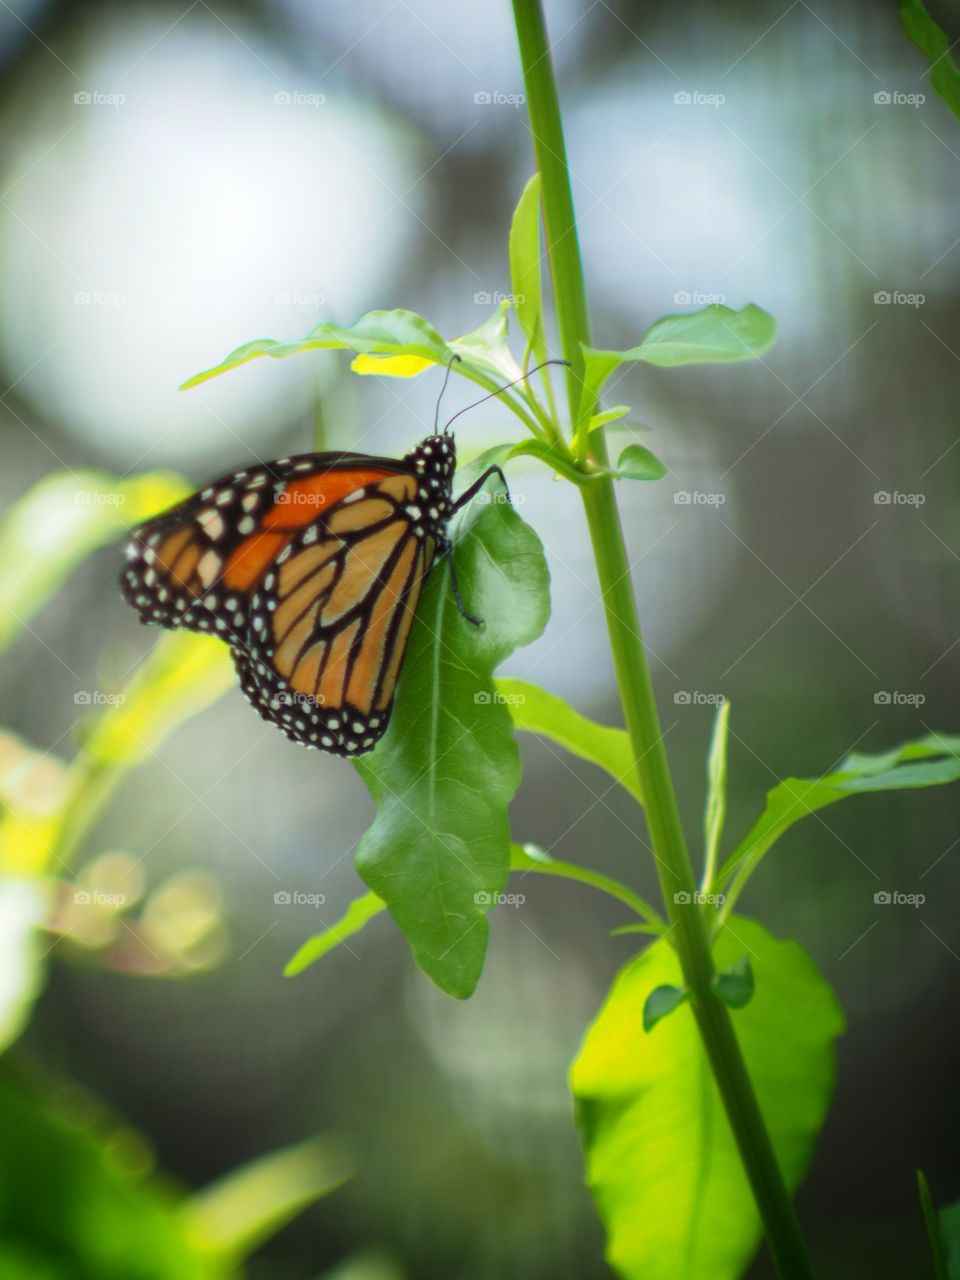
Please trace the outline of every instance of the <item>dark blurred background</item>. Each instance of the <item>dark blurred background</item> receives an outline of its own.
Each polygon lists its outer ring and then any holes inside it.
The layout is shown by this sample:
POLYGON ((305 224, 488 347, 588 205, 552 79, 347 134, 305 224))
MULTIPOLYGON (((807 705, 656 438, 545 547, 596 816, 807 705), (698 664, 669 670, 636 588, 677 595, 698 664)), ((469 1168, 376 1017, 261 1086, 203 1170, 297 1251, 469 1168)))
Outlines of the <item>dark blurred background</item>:
MULTIPOLYGON (((546 8, 560 81, 597 345, 631 346, 657 315, 714 301, 759 303, 779 319, 780 341, 764 360, 738 368, 627 371, 605 401, 630 403, 671 472, 659 485, 622 486, 624 517, 665 728, 692 847, 698 854, 712 694, 732 699, 730 848, 779 777, 822 773, 851 749, 878 750, 931 729, 958 731, 958 381, 960 377, 960 125, 936 96, 892 4, 549 3, 546 8)), ((198 483, 235 465, 308 448, 318 429, 330 446, 399 454, 426 432, 439 380, 353 380, 341 356, 258 362, 189 394, 176 385, 251 337, 297 338, 322 318, 348 323, 370 307, 412 307, 450 337, 477 325, 509 286, 505 233, 533 160, 507 3, 100 3, 11 0, 0 7, 0 499, 6 505, 55 468, 178 469, 198 483)), ((605 1277, 601 1236, 583 1181, 564 1073, 632 939, 608 937, 623 915, 587 889, 526 879, 524 906, 495 912, 488 965, 476 997, 460 1005, 431 988, 386 918, 294 981, 280 977, 285 960, 359 891, 350 852, 371 817, 365 789, 345 762, 302 751, 259 722, 233 690, 126 781, 79 858, 117 851, 138 857, 148 885, 190 869, 217 882, 229 939, 219 963, 179 982, 110 973, 63 947, 17 1054, 85 1085, 148 1136, 167 1172, 192 1187, 283 1143, 335 1131, 354 1148, 359 1176, 282 1233, 250 1264, 252 1277, 309 1280, 361 1249, 379 1250, 384 1275, 469 1280, 605 1277), (323 908, 274 905, 280 889, 325 894, 323 908)), ((799 825, 768 859, 741 907, 804 943, 837 989, 848 1018, 835 1103, 799 1204, 824 1276, 907 1277, 926 1273, 914 1169, 925 1169, 939 1204, 960 1195, 957 1124, 960 841, 956 791, 859 798, 799 825), (921 908, 874 905, 882 889, 926 895, 921 908)), ((75 691, 133 663, 153 639, 119 601, 116 547, 90 558, 3 659, 4 724, 42 750, 69 757, 75 691)), ((620 722, 587 539, 575 494, 540 470, 516 470, 511 484, 548 549, 554 614, 548 633, 506 669, 564 695, 588 715, 620 722)), ((598 773, 528 739, 514 834, 656 892, 637 813, 598 773)), ((457 423, 463 452, 513 435, 513 419, 493 404, 457 423)), ((934 4, 941 26, 960 34, 960 5, 934 4)), ((452 387, 450 411, 472 397, 452 387)))

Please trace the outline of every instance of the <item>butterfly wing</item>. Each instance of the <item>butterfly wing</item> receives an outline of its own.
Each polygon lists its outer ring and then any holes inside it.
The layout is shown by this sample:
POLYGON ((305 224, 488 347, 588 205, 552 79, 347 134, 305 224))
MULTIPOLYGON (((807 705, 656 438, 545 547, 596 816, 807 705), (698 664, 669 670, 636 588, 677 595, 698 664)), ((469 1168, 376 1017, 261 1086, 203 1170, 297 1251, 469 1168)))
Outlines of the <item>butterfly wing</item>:
POLYGON ((436 552, 436 540, 417 523, 408 510, 417 495, 417 477, 408 474, 391 476, 347 497, 315 524, 304 530, 285 548, 252 597, 246 647, 233 653, 245 693, 264 718, 272 720, 293 740, 347 756, 369 751, 388 726, 396 683, 422 587, 436 552))
POLYGON ((347 756, 367 752, 387 728, 396 683, 424 578, 438 546, 414 501, 424 496, 423 479, 402 462, 353 454, 312 454, 228 474, 169 511, 138 527, 131 536, 121 590, 145 623, 217 634, 230 643, 243 691, 257 710, 296 741, 347 756))

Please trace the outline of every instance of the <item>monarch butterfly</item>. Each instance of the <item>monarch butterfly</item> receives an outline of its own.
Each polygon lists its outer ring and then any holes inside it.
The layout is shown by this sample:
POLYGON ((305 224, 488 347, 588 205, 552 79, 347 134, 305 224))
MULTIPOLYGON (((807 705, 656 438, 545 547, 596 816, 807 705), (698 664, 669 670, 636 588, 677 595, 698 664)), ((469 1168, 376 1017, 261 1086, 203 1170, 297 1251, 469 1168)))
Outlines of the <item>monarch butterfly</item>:
POLYGON ((458 588, 447 530, 452 516, 475 496, 493 474, 506 484, 500 467, 491 465, 455 502, 451 494, 457 454, 449 420, 399 460, 342 451, 302 454, 228 473, 164 513, 134 528, 127 546, 120 590, 144 623, 216 634, 228 642, 243 692, 262 718, 275 723, 292 741, 348 757, 370 751, 387 729, 397 682, 423 583, 437 556, 448 557, 452 588, 460 613, 473 625, 481 622, 466 610, 458 588))

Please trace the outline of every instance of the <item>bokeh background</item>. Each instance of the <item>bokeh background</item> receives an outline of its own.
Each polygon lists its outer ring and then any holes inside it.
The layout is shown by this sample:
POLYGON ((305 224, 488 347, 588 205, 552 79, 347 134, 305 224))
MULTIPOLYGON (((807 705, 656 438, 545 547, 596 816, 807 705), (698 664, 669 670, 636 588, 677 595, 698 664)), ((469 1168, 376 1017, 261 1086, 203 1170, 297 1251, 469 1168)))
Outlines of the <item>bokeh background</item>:
MULTIPOLYGON (((778 778, 822 773, 853 748, 875 751, 931 729, 958 730, 960 644, 957 386, 960 381, 960 126, 937 97, 891 3, 684 4, 550 0, 546 7, 562 94, 596 342, 628 347, 657 315, 714 301, 760 303, 779 319, 780 341, 763 360, 740 368, 627 371, 605 399, 630 404, 670 472, 659 484, 622 487, 624 518, 664 722, 691 845, 699 852, 705 752, 717 693, 732 699, 730 837, 741 835, 778 778)), ((336 354, 253 364, 189 394, 176 385, 251 337, 297 338, 322 318, 347 323, 371 307, 410 306, 451 337, 477 325, 509 289, 505 232, 533 160, 508 5, 394 1, 116 4, 11 0, 0 6, 0 500, 6 508, 51 471, 175 469, 197 483, 234 466, 307 448, 318 434, 329 446, 401 454, 431 422, 439 379, 355 380, 336 354)), ((128 779, 72 857, 76 874, 106 882, 136 859, 147 911, 189 935, 185 963, 151 965, 118 925, 77 926, 79 941, 46 932, 47 985, 6 1065, 21 1079, 79 1087, 124 1120, 170 1179, 194 1189, 273 1149, 323 1134, 350 1150, 357 1176, 274 1238, 248 1265, 251 1277, 298 1280, 322 1276, 593 1279, 608 1275, 573 1128, 564 1072, 615 971, 632 950, 614 905, 572 885, 526 881, 524 905, 494 913, 489 963, 475 998, 460 1005, 431 988, 386 918, 294 981, 280 977, 285 960, 359 891, 350 852, 371 818, 367 794, 347 763, 293 747, 230 692, 178 731, 128 779), (280 891, 325 895, 322 907, 275 904, 280 891)), ((914 1169, 924 1168, 940 1204, 960 1195, 957 1108, 960 848, 956 791, 858 798, 794 828, 752 883, 743 907, 812 951, 847 1011, 836 1101, 799 1204, 824 1275, 925 1275, 914 1169), (920 908, 875 905, 878 890, 924 894, 920 908)), ((74 749, 79 692, 115 688, 154 641, 118 598, 116 545, 87 558, 2 657, 3 787, 46 786, 74 749)), ((548 634, 508 666, 610 723, 619 715, 584 525, 574 492, 519 466, 511 483, 550 556, 554 609, 548 634)), ((529 739, 514 833, 655 892, 636 813, 597 773, 529 739)), ((513 436, 513 420, 494 403, 459 420, 462 451, 513 436)), ((940 25, 960 34, 960 5, 937 4, 940 25)), ((465 384, 447 392, 451 412, 471 398, 465 384)))

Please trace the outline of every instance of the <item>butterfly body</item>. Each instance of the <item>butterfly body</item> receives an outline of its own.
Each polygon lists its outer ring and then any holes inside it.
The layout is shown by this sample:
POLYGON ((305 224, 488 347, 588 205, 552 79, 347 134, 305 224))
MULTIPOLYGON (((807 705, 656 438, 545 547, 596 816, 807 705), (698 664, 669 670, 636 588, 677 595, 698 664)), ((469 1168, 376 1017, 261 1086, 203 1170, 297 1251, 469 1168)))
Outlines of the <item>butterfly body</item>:
POLYGON ((121 589, 144 623, 217 634, 230 645, 243 691, 260 715, 298 742, 349 757, 369 751, 387 729, 397 680, 424 579, 437 555, 450 553, 446 527, 454 511, 478 489, 485 475, 455 505, 451 491, 457 456, 451 434, 432 434, 400 460, 349 453, 304 454, 230 473, 132 532, 121 589))

